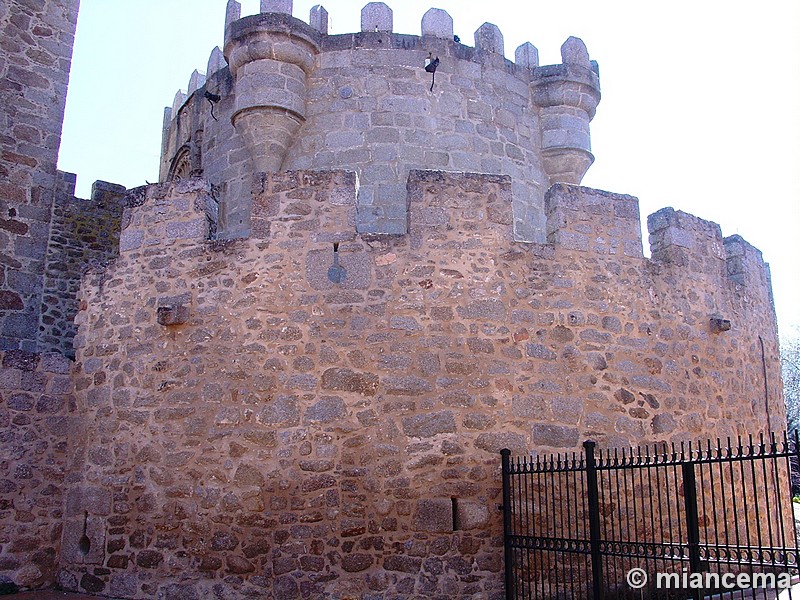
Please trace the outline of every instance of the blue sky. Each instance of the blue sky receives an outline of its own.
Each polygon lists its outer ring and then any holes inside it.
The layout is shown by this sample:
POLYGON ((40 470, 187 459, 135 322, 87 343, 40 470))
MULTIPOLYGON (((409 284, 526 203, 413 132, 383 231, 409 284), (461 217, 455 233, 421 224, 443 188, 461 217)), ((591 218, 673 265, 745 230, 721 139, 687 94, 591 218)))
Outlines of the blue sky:
MULTIPOLYGON (((785 335, 800 325, 800 2, 767 0, 758 3, 716 0, 656 2, 607 0, 542 2, 496 0, 490 3, 471 0, 393 1, 395 32, 419 34, 421 17, 432 5, 450 12, 463 43, 473 45, 473 32, 485 21, 496 23, 504 35, 507 57, 513 60, 515 47, 529 40, 539 49, 541 65, 560 62, 559 47, 570 34, 582 38, 600 67, 603 97, 592 125, 592 145, 596 160, 582 184, 639 197, 643 217, 668 205, 719 223, 725 236, 737 233, 762 250, 771 267, 780 328, 785 335)), ((177 88, 185 89, 193 69, 204 70, 212 47, 222 44, 226 0, 82 0, 60 157, 58 168, 78 174, 78 196, 87 197, 93 180, 100 179, 132 187, 157 180, 163 108, 171 105, 177 88)), ((334 0, 323 3, 331 17, 331 34, 359 31, 361 2, 334 0)), ((294 16, 306 20, 313 2, 294 0, 294 16)), ((242 0, 243 15, 258 13, 259 0, 242 0)))

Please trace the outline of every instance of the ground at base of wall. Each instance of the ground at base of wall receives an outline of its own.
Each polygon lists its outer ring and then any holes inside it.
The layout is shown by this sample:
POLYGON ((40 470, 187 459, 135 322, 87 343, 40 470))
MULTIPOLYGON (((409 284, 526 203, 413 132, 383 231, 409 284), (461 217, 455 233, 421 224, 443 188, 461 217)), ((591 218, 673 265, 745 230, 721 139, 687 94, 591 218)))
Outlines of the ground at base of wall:
POLYGON ((80 594, 76 594, 54 591, 36 591, 4 596, 4 599, 11 600, 95 600, 99 597, 80 594))

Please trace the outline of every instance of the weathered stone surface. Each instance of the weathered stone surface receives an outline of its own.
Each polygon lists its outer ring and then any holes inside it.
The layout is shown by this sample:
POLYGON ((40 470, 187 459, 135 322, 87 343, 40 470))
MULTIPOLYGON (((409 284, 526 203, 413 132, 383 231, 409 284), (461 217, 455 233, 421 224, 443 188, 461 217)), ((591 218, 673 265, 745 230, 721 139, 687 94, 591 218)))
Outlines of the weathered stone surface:
POLYGON ((3 357, 3 367, 17 369, 24 371, 35 371, 39 363, 41 356, 37 354, 20 350, 12 350, 5 353, 3 357))
POLYGON ((384 377, 383 382, 387 393, 400 396, 418 396, 432 391, 434 387, 426 380, 418 377, 410 376, 406 376, 398 377, 394 376, 384 377))
POLYGON ((413 519, 414 529, 417 531, 423 531, 433 533, 449 533, 453 531, 453 511, 452 502, 450 498, 444 499, 425 499, 417 501, 413 519))
POLYGON ((579 38, 570 36, 564 43, 561 48, 562 63, 567 64, 573 64, 583 66, 587 68, 591 68, 589 54, 583 41, 579 38))
POLYGON ((348 369, 338 369, 332 368, 327 370, 323 373, 321 385, 323 389, 337 391, 356 392, 366 396, 374 396, 377 390, 379 383, 379 379, 376 375, 358 373, 348 369))
POLYGON ((136 555, 136 564, 141 567, 150 569, 155 568, 163 561, 164 557, 162 553, 151 550, 143 550, 136 555))
POLYGON ((385 558, 383 565, 387 571, 396 571, 408 573, 415 573, 419 572, 423 561, 419 558, 401 555, 393 555, 385 558))
MULTIPOLYGON (((768 354, 776 352, 766 289, 764 263, 739 239, 723 241, 714 227, 674 211, 653 219, 653 261, 643 259, 636 200, 559 183, 545 195, 543 181, 564 176, 546 166, 545 150, 589 151, 588 121, 600 96, 587 54, 564 45, 567 65, 532 70, 533 50, 525 47, 516 67, 502 59, 502 36, 486 28, 476 52, 442 39, 427 39, 442 51, 442 76, 432 91, 421 72, 419 40, 369 29, 360 35, 323 37, 284 15, 259 15, 238 23, 238 3, 232 2, 227 38, 256 22, 265 43, 229 52, 233 71, 262 51, 251 91, 234 71, 212 124, 207 102, 188 102, 167 121, 162 179, 204 169, 216 186, 192 178, 140 189, 129 196, 120 255, 111 265, 88 272, 73 308, 78 329, 74 373, 10 358, 0 371, 0 530, 14 539, 0 544, 0 559, 35 584, 63 567, 59 580, 70 590, 100 585, 110 595, 167 598, 314 597, 329 590, 361 597, 494 597, 502 589, 497 451, 506 446, 521 456, 541 448, 573 450, 590 434, 606 446, 675 439, 762 421, 744 395, 741 372, 761 373, 752 340, 763 334, 768 354), (302 134, 285 110, 275 111, 256 155, 230 123, 248 94, 266 90, 283 109, 290 103, 305 120, 302 134), (192 314, 180 327, 161 328, 157 313, 163 298, 185 297, 192 314), (279 155, 282 172, 255 176, 253 198, 247 194, 253 157, 279 155), (709 335, 710 297, 715 309, 738 325, 724 335, 709 335), (86 557, 75 552, 85 521, 92 548, 86 557), (334 242, 346 276, 331 281, 334 242), (205 239, 217 224, 223 233, 216 242, 205 239), (338 165, 356 169, 356 173, 319 170, 338 165), (371 69, 349 70, 357 57, 371 69), (506 172, 500 176, 454 171, 506 172), (272 152, 280 135, 287 145, 272 152)), ((0 214, 0 237, 14 235, 18 257, 2 256, 7 287, 25 303, 43 289, 30 267, 64 229, 36 229, 60 206, 22 207, 38 191, 25 188, 13 210, 40 210, 38 217, 0 214)), ((45 331, 61 338, 62 302, 47 295, 42 320, 23 313, 6 317, 1 334, 45 331)), ((15 63, 13 75, 30 86, 51 85, 46 78, 15 63)), ((16 148, 4 161, 35 170, 41 159, 16 148)), ((36 148, 54 144, 39 132, 19 129, 12 134, 36 148)), ((114 243, 85 241, 101 258, 114 243)), ((51 276, 61 261, 47 253, 51 276)), ((4 198, 19 198, 19 190, 3 188, 4 198)), ((115 191, 98 186, 109 203, 115 191)))
POLYGON ((212 51, 209 57, 206 74, 209 79, 215 74, 223 69, 227 64, 222 51, 218 45, 212 51))
POLYGON ((309 23, 311 27, 324 34, 328 34, 329 20, 329 16, 327 11, 322 5, 316 5, 311 8, 309 23))
POLYGON ((233 22, 241 18, 241 3, 237 0, 228 0, 226 7, 225 26, 227 31, 228 26, 233 22))
POLYGON ((352 573, 364 571, 371 567, 373 563, 373 559, 371 555, 367 554, 354 554, 343 557, 342 562, 342 567, 344 571, 352 573))
POLYGON ((260 13, 279 13, 291 15, 292 14, 293 4, 292 0, 260 0, 260 13))
POLYGON ((227 555, 226 562, 227 570, 232 573, 237 574, 245 574, 255 572, 255 566, 248 560, 242 557, 235 555, 227 555))
POLYGON ((328 423, 345 418, 347 413, 344 401, 338 397, 323 397, 316 403, 309 407, 305 414, 306 421, 328 423))
POLYGON ((652 420, 651 426, 653 434, 667 434, 673 432, 677 426, 675 419, 668 413, 663 413, 655 416, 652 420))
POLYGON ((370 2, 361 10, 361 32, 389 32, 393 31, 393 11, 384 2, 370 2))
POLYGON ((528 41, 516 48, 515 55, 515 63, 526 68, 532 69, 539 66, 539 60, 538 49, 528 41))
POLYGON ((443 39, 452 40, 454 34, 453 19, 447 12, 441 9, 431 8, 422 17, 421 28, 422 36, 432 36, 443 39))
POLYGON ((525 436, 517 433, 504 432, 506 433, 482 433, 476 438, 475 447, 498 455, 501 449, 507 448, 516 454, 525 453, 527 450, 527 441, 525 436))
POLYGON ((452 433, 456 431, 456 425, 454 415, 452 411, 440 411, 435 413, 423 414, 411 417, 404 417, 402 420, 403 431, 408 437, 427 438, 443 433, 452 433))
POLYGON ((531 438, 534 446, 562 447, 569 448, 573 448, 578 445, 580 436, 578 429, 574 428, 555 425, 543 424, 533 424, 531 432, 531 438))
POLYGON ((504 54, 504 41, 503 36, 499 29, 496 25, 489 23, 484 23, 475 33, 475 47, 482 50, 495 53, 502 55, 504 54))
POLYGON ((482 529, 488 525, 490 517, 488 507, 484 504, 473 501, 461 500, 457 502, 457 507, 455 513, 455 525, 457 530, 465 530, 482 529))
POLYGON ((298 405, 298 397, 290 395, 280 395, 264 407, 260 412, 258 418, 259 422, 270 425, 290 426, 299 424, 300 418, 300 413, 298 405))

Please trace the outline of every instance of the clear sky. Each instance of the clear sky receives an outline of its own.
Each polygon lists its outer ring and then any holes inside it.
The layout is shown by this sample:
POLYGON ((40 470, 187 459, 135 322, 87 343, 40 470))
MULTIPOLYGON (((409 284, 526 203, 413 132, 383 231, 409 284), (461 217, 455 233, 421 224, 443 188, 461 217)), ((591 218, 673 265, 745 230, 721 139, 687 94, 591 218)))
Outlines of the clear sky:
MULTIPOLYGON (((582 184, 639 197, 643 217, 667 205, 719 223, 725 236, 737 233, 762 250, 771 267, 780 327, 783 335, 800 326, 800 4, 797 0, 677 0, 662 3, 639 0, 536 1, 392 0, 395 32, 419 34, 421 17, 431 5, 447 10, 454 19, 456 35, 467 45, 474 45, 473 33, 485 20, 497 24, 504 36, 507 57, 513 60, 515 48, 528 40, 539 49, 541 64, 560 63, 559 47, 570 34, 584 39, 592 58, 599 62, 603 97, 591 126, 594 162, 582 184)), ((186 89, 192 70, 205 70, 211 49, 222 44, 226 0, 82 0, 58 168, 78 174, 78 196, 87 197, 93 180, 100 179, 131 187, 157 181, 163 108, 171 105, 177 88, 186 89)), ((323 3, 331 17, 330 34, 359 31, 360 10, 366 1, 329 0, 323 3)), ((306 20, 314 1, 294 0, 294 16, 306 20)), ((259 0, 242 0, 243 15, 258 13, 259 0)))

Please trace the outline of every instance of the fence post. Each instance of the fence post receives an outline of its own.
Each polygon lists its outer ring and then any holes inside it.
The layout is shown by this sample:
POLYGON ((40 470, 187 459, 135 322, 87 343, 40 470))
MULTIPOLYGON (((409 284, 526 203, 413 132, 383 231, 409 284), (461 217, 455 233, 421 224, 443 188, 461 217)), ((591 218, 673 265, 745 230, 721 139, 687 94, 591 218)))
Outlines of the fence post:
POLYGON ((600 518, 599 495, 597 472, 597 467, 594 454, 596 443, 588 440, 583 443, 585 453, 586 463, 587 495, 589 515, 591 560, 592 568, 592 580, 593 600, 603 600, 604 596, 603 580, 602 557, 600 545, 600 518))
POLYGON ((512 525, 511 502, 510 469, 510 455, 511 453, 509 449, 501 449, 502 465, 503 510, 504 547, 505 587, 506 600, 513 600, 515 596, 513 568, 513 550, 511 545, 512 525))
MULTIPOLYGON (((684 493, 684 502, 686 518, 689 557, 690 567, 690 573, 698 573, 702 571, 702 565, 700 555, 700 541, 695 470, 693 462, 685 462, 681 465, 682 469, 684 493)), ((701 598, 699 591, 695 590, 694 597, 701 598)))

